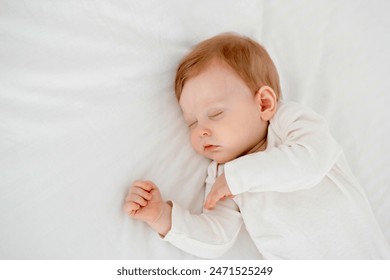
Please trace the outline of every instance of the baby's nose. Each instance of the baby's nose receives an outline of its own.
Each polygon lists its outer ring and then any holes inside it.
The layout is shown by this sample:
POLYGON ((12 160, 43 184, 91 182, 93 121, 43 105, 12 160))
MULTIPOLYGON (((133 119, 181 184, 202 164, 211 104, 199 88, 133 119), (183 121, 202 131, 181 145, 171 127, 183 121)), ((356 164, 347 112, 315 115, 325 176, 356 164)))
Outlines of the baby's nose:
POLYGON ((210 136, 211 134, 211 130, 207 128, 202 128, 200 132, 201 136, 210 136))

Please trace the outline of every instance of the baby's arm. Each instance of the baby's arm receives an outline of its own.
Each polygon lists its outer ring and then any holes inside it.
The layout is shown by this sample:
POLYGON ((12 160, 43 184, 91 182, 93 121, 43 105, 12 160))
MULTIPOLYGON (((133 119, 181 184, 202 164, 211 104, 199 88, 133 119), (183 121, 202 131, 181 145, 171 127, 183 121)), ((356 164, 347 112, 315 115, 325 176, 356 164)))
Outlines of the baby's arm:
POLYGON ((313 111, 296 103, 287 103, 280 106, 276 115, 270 124, 268 140, 275 143, 273 147, 268 147, 265 151, 244 156, 225 164, 225 174, 228 185, 233 194, 245 192, 262 192, 266 191, 289 192, 311 188, 320 182, 332 168, 342 152, 341 148, 331 135, 326 122, 324 118, 320 116, 313 111))
POLYGON ((152 181, 135 181, 130 188, 124 204, 124 211, 131 217, 145 222, 161 235, 165 236, 171 227, 171 216, 172 206, 169 204, 163 201, 158 187, 152 181))
POLYGON ((203 209, 202 214, 194 214, 174 202, 172 210, 172 228, 165 237, 164 240, 169 242, 178 248, 191 254, 204 258, 216 258, 221 256, 232 247, 236 240, 243 224, 242 216, 235 202, 231 199, 226 199, 222 201, 218 201, 213 210, 203 209))

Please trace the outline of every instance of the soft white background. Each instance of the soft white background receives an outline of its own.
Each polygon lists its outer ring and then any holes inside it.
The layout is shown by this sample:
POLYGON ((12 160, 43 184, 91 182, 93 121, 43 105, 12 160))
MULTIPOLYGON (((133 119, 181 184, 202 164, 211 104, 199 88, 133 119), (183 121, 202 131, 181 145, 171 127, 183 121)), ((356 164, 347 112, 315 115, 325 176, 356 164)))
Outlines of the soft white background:
MULTIPOLYGON (((267 1, 201 0, 135 1, 117 0, 95 1, 57 0, 11 1, 0 0, 0 259, 189 259, 193 257, 162 241, 142 223, 131 220, 122 213, 122 204, 129 185, 136 179, 151 179, 159 185, 165 198, 174 200, 196 212, 201 211, 204 179, 208 162, 193 153, 187 139, 187 131, 173 93, 173 80, 177 63, 195 43, 222 32, 231 31, 253 37, 265 46, 279 69, 284 99, 297 101, 312 107, 328 119, 331 131, 342 146, 353 170, 366 190, 380 224, 390 241, 390 157, 388 143, 390 137, 389 110, 390 66, 389 3, 385 1, 267 1)), ((233 258, 250 258, 250 248, 244 244, 229 255, 233 258)))

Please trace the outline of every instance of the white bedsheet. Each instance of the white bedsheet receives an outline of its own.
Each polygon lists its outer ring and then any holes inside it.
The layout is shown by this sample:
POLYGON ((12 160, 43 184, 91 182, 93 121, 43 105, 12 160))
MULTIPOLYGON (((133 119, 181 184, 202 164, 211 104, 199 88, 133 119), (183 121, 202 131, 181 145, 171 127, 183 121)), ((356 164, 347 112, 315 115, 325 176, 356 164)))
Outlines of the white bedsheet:
MULTIPOLYGON (((151 179, 159 185, 165 198, 174 200, 195 212, 201 212, 204 180, 208 161, 194 154, 187 140, 187 131, 173 93, 173 78, 178 61, 196 42, 222 32, 232 31, 253 37, 267 48, 279 69, 284 99, 297 101, 312 107, 327 118, 332 132, 343 147, 352 168, 366 190, 379 222, 390 242, 390 157, 388 142, 390 138, 389 109, 390 68, 389 1, 224 1, 182 1, 178 0, 158 1, 62 1, 58 0, 10 1, 0 0, 0 259, 195 259, 163 241, 144 224, 130 219, 122 213, 122 204, 129 185, 134 179, 151 179)), ((254 258, 254 251, 249 241, 243 238, 233 251, 224 258, 254 258)))

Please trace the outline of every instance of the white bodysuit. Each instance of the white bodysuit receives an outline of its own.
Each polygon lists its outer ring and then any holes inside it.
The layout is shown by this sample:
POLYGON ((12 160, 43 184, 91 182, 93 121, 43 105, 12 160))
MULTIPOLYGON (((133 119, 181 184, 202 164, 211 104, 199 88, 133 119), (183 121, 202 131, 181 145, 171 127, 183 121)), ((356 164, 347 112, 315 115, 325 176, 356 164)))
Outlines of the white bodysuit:
POLYGON ((298 104, 281 102, 275 115, 270 122, 267 137, 267 147, 265 151, 244 156, 227 163, 223 166, 213 162, 209 164, 205 195, 209 192, 217 176, 224 172, 228 185, 235 197, 218 202, 215 208, 211 210, 203 209, 203 214, 192 214, 173 201, 172 216, 172 227, 164 239, 180 249, 200 257, 209 258, 219 257, 232 247, 239 235, 242 225, 244 225, 257 249, 265 259, 390 259, 389 245, 377 223, 363 190, 350 170, 340 147, 331 136, 324 119, 312 111, 298 104))

